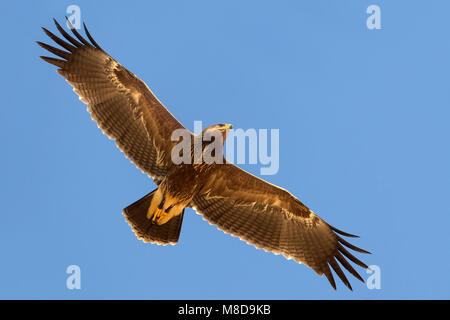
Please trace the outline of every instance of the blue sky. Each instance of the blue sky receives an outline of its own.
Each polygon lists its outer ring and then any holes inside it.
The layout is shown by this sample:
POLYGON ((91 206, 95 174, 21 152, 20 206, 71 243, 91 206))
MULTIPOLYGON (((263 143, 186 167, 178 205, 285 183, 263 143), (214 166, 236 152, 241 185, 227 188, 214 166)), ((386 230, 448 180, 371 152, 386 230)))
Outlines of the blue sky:
MULTIPOLYGON (((449 1, 329 1, 124 1, 9 1, 2 4, 0 23, 3 31, 1 91, 3 100, 0 110, 2 147, 0 189, 2 220, 0 227, 0 298, 78 299, 82 298, 165 299, 438 299, 450 298, 447 272, 450 266, 449 242, 450 138, 450 48, 448 16, 449 1), (336 293, 324 277, 320 278, 311 269, 260 250, 217 230, 189 208, 186 212, 179 245, 167 247, 145 244, 135 239, 120 210, 155 188, 152 181, 135 168, 99 130, 67 83, 50 66, 37 58, 45 52, 33 42, 47 40, 39 26, 55 30, 51 17, 62 21, 68 6, 76 3, 93 36, 107 52, 146 82, 167 107, 190 130, 197 119, 207 125, 224 121, 240 128, 280 129, 280 171, 264 179, 286 188, 332 225, 362 237, 352 242, 374 253, 369 256, 357 255, 367 263, 381 268, 381 290, 370 290, 363 284, 352 280, 353 293, 340 284, 336 293), (81 268, 82 290, 66 289, 66 267, 77 264, 81 268), (382 30, 368 30, 366 8, 372 4, 380 5, 382 30)), ((258 174, 260 165, 244 165, 245 170, 258 174)), ((365 279, 370 275, 359 269, 365 279)))

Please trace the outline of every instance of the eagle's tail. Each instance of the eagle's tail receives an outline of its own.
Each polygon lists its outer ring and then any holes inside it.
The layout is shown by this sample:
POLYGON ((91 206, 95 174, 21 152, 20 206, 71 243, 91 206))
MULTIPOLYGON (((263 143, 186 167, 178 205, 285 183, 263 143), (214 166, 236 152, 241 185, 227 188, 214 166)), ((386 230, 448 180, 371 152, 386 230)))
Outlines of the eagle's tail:
POLYGON ((157 243, 163 245, 172 244, 176 244, 178 241, 181 229, 184 211, 179 215, 172 218, 166 223, 161 225, 155 224, 149 219, 147 217, 147 211, 150 205, 153 196, 156 190, 154 190, 139 200, 125 208, 122 212, 137 237, 145 242, 157 243))

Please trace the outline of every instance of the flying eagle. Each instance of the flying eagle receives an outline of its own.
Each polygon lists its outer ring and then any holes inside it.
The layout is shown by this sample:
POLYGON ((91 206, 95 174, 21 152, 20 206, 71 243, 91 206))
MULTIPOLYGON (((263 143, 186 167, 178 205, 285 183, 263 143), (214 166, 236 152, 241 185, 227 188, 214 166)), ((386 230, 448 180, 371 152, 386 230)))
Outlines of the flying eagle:
MULTIPOLYGON (((307 265, 320 275, 325 275, 335 290, 336 286, 330 266, 348 288, 352 288, 340 265, 358 279, 364 282, 348 260, 364 268, 369 268, 348 251, 346 247, 361 253, 370 253, 347 242, 340 236, 355 237, 328 224, 289 192, 254 176, 230 163, 187 163, 175 164, 171 158, 171 150, 178 142, 171 139, 172 132, 178 129, 186 130, 155 96, 143 81, 125 68, 104 51, 92 37, 84 24, 84 30, 89 41, 79 34, 66 18, 75 38, 68 33, 53 19, 65 41, 43 27, 45 34, 65 50, 60 49, 41 42, 36 43, 60 58, 40 56, 43 60, 58 67, 57 72, 67 80, 82 101, 87 104, 87 109, 104 134, 115 141, 118 147, 136 166, 153 179, 158 188, 124 209, 123 214, 138 238, 144 241, 163 245, 178 243, 185 207, 193 208, 207 220, 226 233, 236 236, 252 245, 307 265)), ((231 125, 218 124, 206 128, 203 133, 220 134, 224 141, 231 125)), ((211 142, 201 142, 202 151, 211 142)), ((187 131, 193 142, 197 136, 187 131)))

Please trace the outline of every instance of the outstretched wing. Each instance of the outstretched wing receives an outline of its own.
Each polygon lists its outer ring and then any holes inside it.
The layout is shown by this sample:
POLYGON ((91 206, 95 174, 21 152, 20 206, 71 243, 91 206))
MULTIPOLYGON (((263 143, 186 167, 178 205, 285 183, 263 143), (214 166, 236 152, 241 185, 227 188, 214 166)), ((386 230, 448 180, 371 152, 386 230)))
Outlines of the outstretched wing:
POLYGON ((359 280, 364 281, 351 265, 346 258, 362 267, 367 268, 365 264, 352 255, 345 247, 364 253, 369 253, 352 245, 338 235, 357 237, 332 227, 315 214, 291 194, 285 190, 256 177, 231 164, 216 165, 217 169, 211 175, 199 194, 193 200, 192 206, 210 222, 225 232, 238 237, 248 243, 276 254, 281 254, 288 258, 304 264, 310 267, 320 275, 325 274, 332 286, 336 289, 335 283, 330 266, 347 286, 352 289, 349 282, 337 261, 359 280))
POLYGON ((56 43, 66 50, 62 50, 41 42, 37 42, 40 46, 61 58, 41 57, 45 61, 59 67, 56 71, 66 79, 83 102, 87 103, 87 109, 102 131, 109 137, 115 140, 117 145, 134 164, 158 183, 164 178, 172 163, 170 157, 171 149, 176 142, 171 142, 171 135, 174 129, 185 129, 152 93, 145 83, 118 63, 101 48, 91 36, 84 25, 85 31, 90 42, 85 39, 71 26, 72 31, 76 39, 70 35, 54 20, 58 30, 67 41, 63 40, 44 28, 44 32, 56 43))

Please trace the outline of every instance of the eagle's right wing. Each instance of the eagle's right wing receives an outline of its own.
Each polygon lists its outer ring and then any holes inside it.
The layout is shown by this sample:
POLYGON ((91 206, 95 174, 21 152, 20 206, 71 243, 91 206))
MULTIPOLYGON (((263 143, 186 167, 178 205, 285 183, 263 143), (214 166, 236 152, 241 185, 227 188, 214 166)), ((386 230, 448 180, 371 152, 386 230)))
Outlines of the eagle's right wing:
POLYGON ((158 183, 163 179, 172 165, 171 156, 171 149, 176 142, 171 141, 171 135, 175 129, 185 129, 152 93, 145 83, 118 63, 101 48, 90 35, 85 25, 85 31, 90 43, 72 27, 72 31, 77 39, 68 34, 55 20, 56 27, 67 41, 63 40, 44 28, 44 32, 54 41, 68 51, 56 48, 41 42, 36 42, 42 47, 63 59, 58 59, 47 57, 40 57, 45 61, 59 67, 56 71, 66 79, 83 102, 88 105, 87 109, 100 128, 106 135, 115 140, 117 145, 134 164, 158 183))
POLYGON ((351 285, 342 269, 338 263, 358 279, 364 281, 348 261, 349 260, 362 267, 367 268, 365 264, 350 253, 345 247, 363 253, 369 253, 351 244, 338 235, 356 237, 332 226, 327 223, 286 190, 262 180, 232 164, 227 163, 217 165, 203 185, 202 189, 194 198, 191 205, 208 221, 223 231, 237 237, 257 248, 263 249, 307 265, 320 275, 325 274, 331 285, 336 289, 336 285, 331 270, 333 269, 346 286, 351 289, 351 285))

